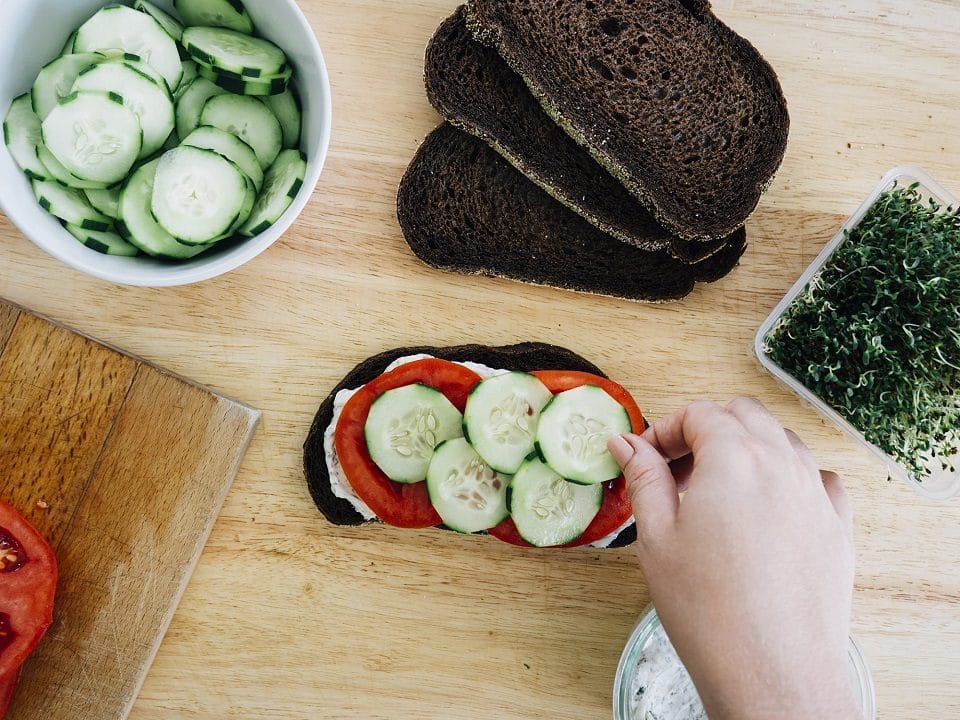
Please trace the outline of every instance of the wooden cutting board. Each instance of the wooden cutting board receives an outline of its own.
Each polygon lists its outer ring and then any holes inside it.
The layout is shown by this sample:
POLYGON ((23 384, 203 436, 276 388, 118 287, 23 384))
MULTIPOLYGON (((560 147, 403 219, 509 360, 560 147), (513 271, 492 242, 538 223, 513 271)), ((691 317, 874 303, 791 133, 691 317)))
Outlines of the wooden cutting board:
POLYGON ((0 300, 0 496, 18 508, 47 537, 58 558, 60 574, 54 624, 27 663, 7 720, 117 720, 127 716, 232 482, 259 417, 259 412, 0 300))

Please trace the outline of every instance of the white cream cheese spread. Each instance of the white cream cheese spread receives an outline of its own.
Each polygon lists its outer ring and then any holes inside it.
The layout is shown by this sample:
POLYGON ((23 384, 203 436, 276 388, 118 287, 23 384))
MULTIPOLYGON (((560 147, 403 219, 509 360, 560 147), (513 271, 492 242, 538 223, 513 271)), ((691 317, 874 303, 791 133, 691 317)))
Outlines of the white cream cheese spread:
POLYGON ((693 682, 672 645, 662 625, 658 623, 647 639, 637 659, 632 678, 628 717, 632 720, 706 720, 706 714, 693 682))

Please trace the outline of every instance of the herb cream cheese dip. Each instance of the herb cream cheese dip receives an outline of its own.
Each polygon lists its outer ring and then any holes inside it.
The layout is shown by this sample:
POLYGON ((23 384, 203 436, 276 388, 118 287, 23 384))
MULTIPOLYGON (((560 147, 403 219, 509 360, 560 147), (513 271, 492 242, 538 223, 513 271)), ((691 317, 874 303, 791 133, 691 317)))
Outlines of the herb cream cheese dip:
MULTIPOLYGON (((614 720, 707 720, 707 716, 695 687, 660 622, 655 610, 651 607, 641 618, 628 641, 620 660, 614 687, 613 700, 614 720)), ((851 636, 848 650, 850 682, 866 720, 876 720, 875 691, 871 675, 859 645, 851 636)))

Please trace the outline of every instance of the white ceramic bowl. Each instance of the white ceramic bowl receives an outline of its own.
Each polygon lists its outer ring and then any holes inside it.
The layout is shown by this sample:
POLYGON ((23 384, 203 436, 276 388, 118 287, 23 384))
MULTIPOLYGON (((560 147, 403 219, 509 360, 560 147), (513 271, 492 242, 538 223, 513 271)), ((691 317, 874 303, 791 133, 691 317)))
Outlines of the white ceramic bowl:
MULTIPOLYGON (((294 68, 303 106, 303 150, 309 157, 305 182, 291 206, 274 226, 252 239, 216 250, 195 259, 176 264, 144 257, 128 258, 106 256, 84 247, 37 204, 29 182, 12 159, 4 143, 0 142, 0 208, 32 242, 68 265, 93 276, 120 284, 154 287, 181 285, 198 282, 226 273, 257 256, 280 238, 305 207, 318 181, 328 149, 331 126, 331 95, 325 63, 314 33, 294 0, 243 0, 260 34, 284 48, 294 68)), ((40 69, 58 55, 69 34, 109 0, 3 0, 0 24, 0 118, 5 116, 12 100, 30 89, 40 69)), ((172 10, 172 0, 152 0, 162 8, 172 10)))

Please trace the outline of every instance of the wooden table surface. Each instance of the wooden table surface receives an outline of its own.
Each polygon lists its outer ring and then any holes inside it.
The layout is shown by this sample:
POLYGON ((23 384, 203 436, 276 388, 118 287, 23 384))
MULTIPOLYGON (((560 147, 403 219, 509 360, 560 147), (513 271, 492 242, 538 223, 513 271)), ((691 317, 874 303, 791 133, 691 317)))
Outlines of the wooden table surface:
POLYGON ((418 263, 403 242, 394 217, 394 188, 420 140, 437 121, 421 90, 422 52, 433 29, 454 7, 454 0, 300 0, 325 52, 334 91, 334 130, 330 156, 313 199, 295 227, 269 252, 228 276, 188 288, 156 290, 117 287, 80 275, 43 254, 0 215, 0 294, 264 410, 261 426, 133 711, 133 720, 184 718, 609 718, 613 675, 623 643, 650 597, 630 551, 527 552, 482 538, 374 527, 343 529, 329 526, 313 507, 301 476, 301 444, 317 404, 354 363, 384 348, 421 343, 552 341, 580 350, 631 389, 649 415, 659 416, 697 397, 726 400, 741 393, 758 396, 810 443, 822 463, 845 473, 857 510, 858 565, 853 624, 875 674, 880 718, 960 717, 960 563, 960 502, 934 504, 886 478, 883 470, 760 369, 751 353, 754 329, 886 170, 905 161, 921 164, 948 187, 960 192, 960 81, 960 5, 954 0, 714 0, 716 13, 755 44, 779 72, 792 116, 791 144, 778 178, 748 227, 751 246, 735 273, 677 305, 653 306, 435 272, 418 263))

